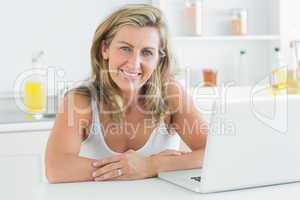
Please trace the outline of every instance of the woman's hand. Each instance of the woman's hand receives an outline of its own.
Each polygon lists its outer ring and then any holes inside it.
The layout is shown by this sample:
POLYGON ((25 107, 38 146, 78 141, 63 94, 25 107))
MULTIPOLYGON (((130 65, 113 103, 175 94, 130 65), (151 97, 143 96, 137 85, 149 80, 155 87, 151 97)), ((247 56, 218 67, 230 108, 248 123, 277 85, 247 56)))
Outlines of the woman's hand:
POLYGON ((155 176, 156 172, 151 162, 151 157, 147 157, 139 155, 135 150, 129 150, 123 154, 110 157, 97 161, 93 163, 93 167, 97 168, 92 174, 95 181, 114 180, 128 180, 141 179, 150 177, 155 176))
MULTIPOLYGON (((115 180, 130 180, 141 179, 155 176, 157 173, 155 167, 152 162, 152 156, 146 157, 139 155, 135 150, 130 150, 122 154, 118 155, 99 160, 93 163, 93 167, 97 168, 93 173, 94 181, 115 180)), ((186 152, 168 149, 154 155, 153 156, 178 156, 187 154, 190 152, 186 152)))

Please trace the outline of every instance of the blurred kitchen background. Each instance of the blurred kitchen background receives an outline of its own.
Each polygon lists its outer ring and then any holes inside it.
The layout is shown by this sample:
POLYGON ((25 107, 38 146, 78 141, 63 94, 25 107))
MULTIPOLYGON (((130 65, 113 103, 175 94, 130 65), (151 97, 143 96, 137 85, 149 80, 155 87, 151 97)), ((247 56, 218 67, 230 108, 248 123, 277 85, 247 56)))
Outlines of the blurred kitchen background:
POLYGON ((289 40, 297 38, 300 28, 300 24, 297 20, 300 14, 298 12, 299 2, 290 0, 230 0, 226 1, 210 0, 129 0, 125 1, 119 0, 104 1, 92 0, 87 2, 78 0, 74 1, 65 0, 61 1, 56 0, 50 1, 27 0, 27 1, 12 0, 1 4, 0 10, 1 20, 1 55, 0 63, 4 72, 1 79, 0 90, 0 96, 12 96, 13 92, 21 88, 20 77, 27 70, 31 69, 33 65, 32 60, 42 51, 43 55, 39 62, 45 67, 50 67, 46 86, 48 94, 55 95, 64 85, 57 86, 60 81, 71 82, 83 80, 89 76, 90 70, 89 50, 94 30, 101 20, 114 9, 128 3, 150 3, 159 7, 164 11, 168 21, 175 53, 177 57, 179 69, 174 70, 182 74, 188 69, 189 79, 188 86, 193 87, 203 83, 203 69, 211 69, 217 73, 216 80, 218 85, 235 79, 235 85, 249 85, 257 83, 269 75, 272 69, 278 60, 274 48, 280 48, 283 63, 289 63, 289 40), (239 24, 233 27, 234 20, 239 24), (49 80, 49 76, 56 77, 49 80))
MULTIPOLYGON (((255 85, 269 85, 276 70, 285 67, 299 69, 297 49, 299 42, 291 43, 300 39, 300 29, 299 14, 300 2, 292 0, 229 0, 225 1, 213 0, 115 0, 106 1, 92 0, 87 1, 79 0, 42 0, 13 0, 0 2, 0 20, 1 28, 0 47, 1 55, 0 64, 2 69, 0 91, 0 133, 28 130, 46 130, 48 133, 52 126, 59 102, 65 90, 88 78, 90 74, 90 48, 95 28, 112 11, 125 4, 136 3, 147 3, 158 7, 164 12, 168 22, 173 47, 177 60, 177 64, 173 71, 179 81, 189 90, 198 87, 233 85, 238 88, 251 87, 255 85), (28 110, 28 105, 38 106, 28 110)), ((277 79, 283 78, 278 74, 277 79)))

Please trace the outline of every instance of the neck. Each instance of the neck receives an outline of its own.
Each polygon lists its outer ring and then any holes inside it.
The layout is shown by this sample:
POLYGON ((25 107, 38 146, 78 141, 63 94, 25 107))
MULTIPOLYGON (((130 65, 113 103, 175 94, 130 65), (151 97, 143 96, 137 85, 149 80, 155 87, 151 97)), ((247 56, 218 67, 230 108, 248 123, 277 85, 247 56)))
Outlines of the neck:
POLYGON ((122 92, 122 97, 124 101, 124 105, 126 106, 126 112, 130 112, 132 109, 133 108, 137 105, 138 101, 138 97, 139 95, 138 91, 125 91, 127 92, 122 92))

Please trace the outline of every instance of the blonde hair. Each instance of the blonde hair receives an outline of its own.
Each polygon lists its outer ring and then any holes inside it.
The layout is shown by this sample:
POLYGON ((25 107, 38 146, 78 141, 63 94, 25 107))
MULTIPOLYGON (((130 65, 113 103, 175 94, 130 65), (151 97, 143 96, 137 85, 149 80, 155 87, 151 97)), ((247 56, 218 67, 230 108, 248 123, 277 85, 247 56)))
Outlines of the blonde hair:
MULTIPOLYGON (((173 58, 170 49, 170 45, 166 22, 160 10, 150 5, 144 4, 130 4, 119 9, 106 18, 98 27, 95 32, 93 42, 91 49, 91 60, 92 70, 91 83, 95 90, 97 102, 101 104, 102 103, 109 107, 111 119, 119 121, 123 119, 124 103, 118 87, 109 75, 108 65, 108 61, 103 58, 101 52, 101 45, 105 44, 109 45, 120 28, 124 26, 129 25, 140 27, 153 27, 157 29, 160 37, 160 46, 159 51, 160 59, 158 65, 149 79, 141 88, 140 93, 144 98, 140 101, 142 108, 149 112, 151 112, 154 120, 157 123, 161 121, 167 112, 168 108, 166 97, 166 84, 170 78, 170 68, 173 58)), ((77 88, 78 92, 84 90, 83 88, 77 88)))

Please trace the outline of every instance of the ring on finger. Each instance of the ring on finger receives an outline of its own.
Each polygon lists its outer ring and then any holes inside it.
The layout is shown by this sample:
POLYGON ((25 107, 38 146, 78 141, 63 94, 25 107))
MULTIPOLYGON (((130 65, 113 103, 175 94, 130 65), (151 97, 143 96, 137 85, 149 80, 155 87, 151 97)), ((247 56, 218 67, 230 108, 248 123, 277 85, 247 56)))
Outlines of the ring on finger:
POLYGON ((123 174, 122 170, 121 169, 117 169, 117 174, 118 176, 122 176, 123 174))

